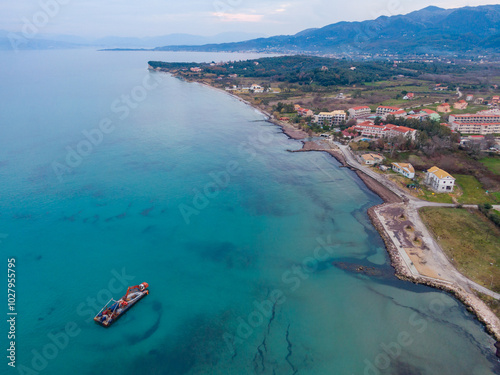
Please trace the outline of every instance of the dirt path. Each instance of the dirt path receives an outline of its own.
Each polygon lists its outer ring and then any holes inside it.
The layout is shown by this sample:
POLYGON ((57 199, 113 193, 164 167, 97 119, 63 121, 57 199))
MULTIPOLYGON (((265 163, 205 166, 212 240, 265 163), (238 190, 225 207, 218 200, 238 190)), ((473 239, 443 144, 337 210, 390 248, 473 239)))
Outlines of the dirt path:
POLYGON ((438 288, 452 293, 470 309, 484 325, 489 333, 497 340, 497 344, 500 345, 500 319, 490 310, 486 304, 475 295, 473 289, 499 300, 500 295, 472 281, 459 272, 451 263, 439 245, 420 218, 418 209, 425 206, 451 207, 455 205, 426 202, 412 196, 384 176, 376 173, 358 162, 347 146, 338 145, 343 154, 347 165, 356 170, 366 184, 385 200, 384 204, 369 208, 368 213, 373 223, 383 238, 390 256, 392 264, 398 277, 438 288), (397 197, 398 201, 384 198, 391 192, 393 197, 397 197), (386 191, 380 193, 375 189, 381 189, 386 191))

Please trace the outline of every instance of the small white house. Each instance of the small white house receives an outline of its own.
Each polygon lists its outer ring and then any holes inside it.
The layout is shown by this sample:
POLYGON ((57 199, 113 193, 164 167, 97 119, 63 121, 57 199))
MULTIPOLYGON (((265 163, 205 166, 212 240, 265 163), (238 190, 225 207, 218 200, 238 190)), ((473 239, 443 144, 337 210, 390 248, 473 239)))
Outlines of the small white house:
POLYGON ((369 154, 365 154, 361 155, 361 159, 364 165, 374 165, 380 163, 384 160, 384 157, 378 154, 372 153, 367 153, 369 154))
POLYGON ((412 179, 415 177, 415 171, 413 166, 409 163, 392 163, 392 170, 396 172, 401 174, 406 177, 412 179))
POLYGON ((425 184, 429 186, 433 190, 437 192, 452 192, 454 187, 455 182, 455 178, 453 178, 450 174, 443 170, 435 166, 430 169, 427 172, 425 180, 425 184))
POLYGON ((250 87, 250 91, 251 90, 255 93, 262 93, 264 92, 264 88, 262 86, 255 84, 254 84, 250 87))

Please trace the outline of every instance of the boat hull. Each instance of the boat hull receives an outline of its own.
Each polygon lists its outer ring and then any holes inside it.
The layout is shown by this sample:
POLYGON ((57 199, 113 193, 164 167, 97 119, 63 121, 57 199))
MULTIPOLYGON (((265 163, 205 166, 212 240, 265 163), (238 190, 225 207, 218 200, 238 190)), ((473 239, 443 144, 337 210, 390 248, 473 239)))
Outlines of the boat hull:
MULTIPOLYGON (((94 317, 95 322, 103 327, 107 328, 114 324, 118 320, 138 302, 149 294, 149 290, 146 290, 142 292, 132 300, 127 302, 129 303, 126 306, 122 307, 120 311, 115 313, 113 317, 104 321, 103 322, 99 314, 94 317)), ((123 301, 121 298, 117 303, 119 303, 123 301)))

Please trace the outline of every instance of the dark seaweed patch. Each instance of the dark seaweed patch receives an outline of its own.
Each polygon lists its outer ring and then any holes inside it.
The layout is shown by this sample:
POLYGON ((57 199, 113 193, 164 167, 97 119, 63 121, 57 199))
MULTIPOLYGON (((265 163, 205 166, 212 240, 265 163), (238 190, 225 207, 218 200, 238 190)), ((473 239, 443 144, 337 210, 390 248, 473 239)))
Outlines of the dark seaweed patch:
POLYGON ((178 331, 174 334, 166 337, 164 341, 158 347, 153 350, 149 351, 147 355, 136 359, 132 365, 129 374, 167 375, 181 375, 189 373, 195 368, 200 368, 213 369, 219 361, 224 343, 222 340, 224 329, 219 320, 210 320, 204 317, 195 317, 184 322, 178 327, 178 331))
POLYGON ((68 216, 63 216, 62 220, 64 221, 75 222, 77 218, 77 216, 83 211, 80 211, 72 215, 68 216))
POLYGON ((35 217, 31 214, 13 214, 12 217, 14 219, 26 219, 30 220, 34 218, 35 217))
POLYGON ((99 220, 99 215, 95 214, 97 215, 94 215, 90 217, 84 219, 83 222, 85 223, 89 223, 93 224, 98 222, 97 221, 99 220))
POLYGON ((161 318, 161 316, 159 316, 156 321, 154 325, 143 333, 143 334, 135 336, 129 336, 128 338, 128 342, 132 345, 134 345, 148 338, 156 332, 160 324, 161 318))
MULTIPOLYGON (((422 370, 411 364, 405 362, 401 360, 396 359, 391 362, 390 369, 390 373, 394 375, 422 375, 426 372, 422 370)), ((423 358, 420 360, 425 361, 423 358)))
POLYGON ((246 268, 253 262, 254 254, 252 254, 247 250, 237 247, 234 243, 228 242, 196 242, 194 243, 188 243, 187 248, 191 251, 196 252, 202 259, 218 263, 223 263, 229 268, 246 268))
POLYGON ((143 216, 148 216, 150 212, 154 209, 154 206, 147 208, 142 211, 141 214, 143 216))
POLYGON ((153 231, 154 227, 155 229, 155 225, 150 225, 148 226, 144 229, 142 230, 142 234, 145 234, 150 232, 153 231))
POLYGON ((105 222, 110 222, 116 220, 125 218, 127 214, 126 212, 107 218, 106 220, 105 218, 105 222))

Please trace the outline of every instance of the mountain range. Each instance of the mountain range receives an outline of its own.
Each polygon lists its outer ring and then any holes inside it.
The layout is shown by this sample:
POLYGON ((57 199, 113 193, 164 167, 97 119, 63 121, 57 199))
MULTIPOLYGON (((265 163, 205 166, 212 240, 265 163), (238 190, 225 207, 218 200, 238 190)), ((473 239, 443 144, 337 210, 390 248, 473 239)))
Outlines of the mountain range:
POLYGON ((500 5, 484 5, 484 6, 444 9, 432 6, 404 15, 382 16, 374 20, 359 22, 339 22, 320 28, 304 30, 294 35, 286 35, 255 39, 234 43, 210 44, 195 46, 180 45, 159 47, 155 50, 188 51, 246 51, 288 53, 334 54, 342 53, 381 54, 433 54, 442 55, 484 52, 498 52, 500 48, 500 5))
POLYGON ((194 45, 236 42, 266 36, 261 33, 228 32, 219 34, 212 36, 203 36, 177 33, 160 36, 148 37, 121 37, 111 36, 99 38, 92 38, 70 35, 48 34, 38 34, 32 38, 23 38, 23 34, 20 32, 12 34, 4 30, 0 30, 0 50, 13 49, 11 40, 17 45, 19 49, 58 49, 81 48, 144 48, 150 49, 162 45, 194 45))

